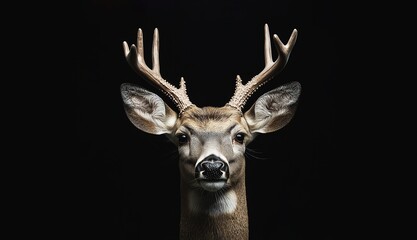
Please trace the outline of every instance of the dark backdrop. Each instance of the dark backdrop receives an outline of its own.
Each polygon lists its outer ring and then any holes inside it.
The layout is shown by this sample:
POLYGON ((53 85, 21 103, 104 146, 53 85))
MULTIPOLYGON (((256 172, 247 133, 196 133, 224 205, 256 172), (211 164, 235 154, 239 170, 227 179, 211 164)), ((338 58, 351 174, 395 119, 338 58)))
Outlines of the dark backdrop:
MULTIPOLYGON (((125 114, 119 90, 120 84, 125 82, 136 83, 155 92, 160 93, 132 71, 123 55, 122 42, 135 43, 138 27, 143 29, 146 60, 150 66, 153 29, 157 27, 160 33, 161 75, 177 87, 181 77, 185 78, 190 99, 198 106, 223 106, 233 94, 237 73, 246 82, 263 69, 263 25, 268 22, 271 34, 278 34, 285 44, 293 29, 298 29, 299 36, 286 68, 272 81, 263 86, 249 100, 246 106, 250 106, 261 94, 286 82, 299 81, 303 87, 296 115, 286 127, 277 132, 260 136, 248 147, 257 153, 247 160, 247 193, 251 239, 340 239, 358 227, 353 223, 346 228, 347 196, 343 176, 345 162, 340 157, 338 142, 341 138, 337 129, 340 63, 338 13, 330 1, 275 1, 271 0, 241 1, 202 1, 176 0, 168 1, 124 0, 114 1, 85 0, 80 6, 78 38, 82 50, 78 52, 76 72, 78 105, 77 110, 78 150, 77 172, 72 176, 80 182, 76 200, 79 205, 76 221, 71 223, 71 228, 82 231, 82 239, 177 239, 179 219, 179 175, 174 146, 162 136, 154 136, 141 132, 130 123, 125 114)), ((160 94, 173 107, 169 100, 160 94)))

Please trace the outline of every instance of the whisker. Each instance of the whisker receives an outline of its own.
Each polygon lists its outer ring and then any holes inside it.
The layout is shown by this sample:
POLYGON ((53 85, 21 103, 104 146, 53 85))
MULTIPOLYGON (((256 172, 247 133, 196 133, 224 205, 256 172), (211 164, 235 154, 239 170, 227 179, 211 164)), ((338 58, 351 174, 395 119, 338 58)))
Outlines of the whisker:
POLYGON ((270 158, 266 157, 264 157, 258 156, 262 154, 262 152, 257 151, 253 149, 247 148, 246 149, 246 150, 244 154, 245 156, 246 157, 259 160, 267 160, 270 158))

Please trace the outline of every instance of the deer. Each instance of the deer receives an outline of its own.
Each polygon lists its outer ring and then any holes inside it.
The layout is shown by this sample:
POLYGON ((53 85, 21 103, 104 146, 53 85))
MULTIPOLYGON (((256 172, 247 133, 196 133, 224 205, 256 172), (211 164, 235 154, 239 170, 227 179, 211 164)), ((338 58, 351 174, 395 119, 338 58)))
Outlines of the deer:
POLYGON ((142 28, 137 29, 137 46, 123 41, 124 55, 129 65, 136 73, 171 99, 177 108, 173 109, 158 95, 135 84, 122 83, 120 87, 123 107, 130 122, 141 131, 155 135, 165 135, 177 148, 180 179, 180 201, 179 240, 242 240, 249 239, 249 231, 245 176, 245 152, 247 147, 258 135, 274 132, 286 126, 294 116, 301 91, 301 84, 295 81, 284 84, 261 95, 247 111, 243 110, 248 99, 258 88, 276 76, 286 66, 297 38, 298 32, 295 28, 285 45, 275 33, 273 37, 278 57, 274 60, 272 56, 271 43, 268 24, 264 24, 264 52, 265 68, 244 85, 237 74, 235 91, 229 102, 220 107, 209 106, 199 107, 192 103, 188 97, 185 80, 182 76, 178 88, 161 77, 159 58, 159 35, 158 28, 154 28, 152 48, 152 69, 145 62, 142 28))

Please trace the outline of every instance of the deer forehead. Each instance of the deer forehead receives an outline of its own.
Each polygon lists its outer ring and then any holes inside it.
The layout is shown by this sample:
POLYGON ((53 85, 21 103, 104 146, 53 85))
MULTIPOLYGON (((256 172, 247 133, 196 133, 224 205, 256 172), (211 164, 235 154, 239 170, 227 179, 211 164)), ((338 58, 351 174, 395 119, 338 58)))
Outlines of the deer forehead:
POLYGON ((193 133, 199 134, 203 133, 224 134, 229 134, 233 131, 244 131, 249 132, 248 126, 241 112, 236 109, 229 107, 202 107, 204 108, 193 107, 183 113, 183 114, 179 120, 178 129, 186 128, 193 133))

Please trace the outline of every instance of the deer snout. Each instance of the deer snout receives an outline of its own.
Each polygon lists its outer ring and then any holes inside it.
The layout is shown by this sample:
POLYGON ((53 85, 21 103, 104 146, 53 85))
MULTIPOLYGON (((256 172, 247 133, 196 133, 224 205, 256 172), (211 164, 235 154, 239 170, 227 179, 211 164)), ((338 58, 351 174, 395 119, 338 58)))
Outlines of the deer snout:
POLYGON ((228 165, 225 161, 218 157, 214 155, 210 155, 197 164, 195 168, 195 176, 197 179, 204 180, 212 181, 221 180, 227 180, 227 179, 229 175, 229 169, 228 165))

